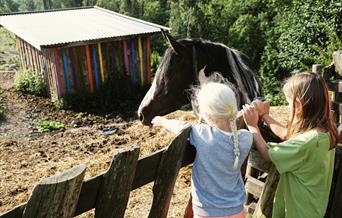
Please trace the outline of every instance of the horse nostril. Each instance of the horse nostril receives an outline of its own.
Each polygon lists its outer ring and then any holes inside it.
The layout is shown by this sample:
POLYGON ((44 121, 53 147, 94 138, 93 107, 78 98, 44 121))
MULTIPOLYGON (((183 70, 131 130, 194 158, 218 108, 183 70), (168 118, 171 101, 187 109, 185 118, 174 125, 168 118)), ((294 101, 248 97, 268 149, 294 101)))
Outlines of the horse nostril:
POLYGON ((138 113, 139 120, 142 122, 144 121, 144 115, 142 113, 138 113))

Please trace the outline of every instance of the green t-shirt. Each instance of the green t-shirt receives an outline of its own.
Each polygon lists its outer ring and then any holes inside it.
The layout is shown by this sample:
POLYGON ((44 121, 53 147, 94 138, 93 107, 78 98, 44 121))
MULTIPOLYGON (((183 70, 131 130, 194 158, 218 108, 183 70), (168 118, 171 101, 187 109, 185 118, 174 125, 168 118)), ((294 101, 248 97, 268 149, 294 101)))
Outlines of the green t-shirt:
POLYGON ((325 214, 328 201, 334 166, 335 149, 329 150, 330 144, 330 138, 328 133, 309 131, 309 132, 299 135, 281 143, 269 143, 269 148, 268 152, 271 159, 280 174, 280 178, 275 196, 273 208, 273 218, 322 218, 325 214))

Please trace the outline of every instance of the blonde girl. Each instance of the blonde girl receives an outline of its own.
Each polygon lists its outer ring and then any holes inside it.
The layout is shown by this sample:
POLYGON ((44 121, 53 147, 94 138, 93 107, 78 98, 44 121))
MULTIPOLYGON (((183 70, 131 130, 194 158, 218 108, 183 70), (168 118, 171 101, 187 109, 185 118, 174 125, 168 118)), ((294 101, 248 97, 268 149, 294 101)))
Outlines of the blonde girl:
MULTIPOLYGON (((237 130, 236 126, 237 106, 235 94, 228 84, 216 82, 209 82, 202 85, 194 91, 193 98, 193 102, 198 105, 199 115, 206 123, 192 125, 190 135, 190 142, 196 149, 196 155, 192 170, 192 185, 191 189, 192 197, 192 205, 194 216, 196 218, 222 217, 223 218, 244 218, 243 207, 245 200, 245 192, 243 180, 241 176, 240 168, 248 154, 252 143, 252 134, 246 130, 237 130)), ((154 126, 161 126, 175 133, 179 131, 187 123, 176 120, 171 120, 161 117, 155 117, 152 122, 154 126)))
POLYGON ((269 115, 269 105, 264 103, 255 103, 251 105, 247 105, 243 107, 243 116, 248 128, 253 134, 254 142, 261 155, 265 160, 272 161, 280 174, 280 180, 276 192, 273 209, 273 218, 283 217, 290 218, 322 218, 326 211, 334 167, 335 147, 337 143, 337 130, 333 118, 331 110, 331 105, 326 84, 320 75, 313 73, 300 73, 289 78, 283 87, 283 91, 289 104, 291 113, 289 125, 287 129, 269 115), (259 119, 262 119, 270 128, 273 132, 285 141, 281 143, 266 143, 261 134, 257 124, 259 119))

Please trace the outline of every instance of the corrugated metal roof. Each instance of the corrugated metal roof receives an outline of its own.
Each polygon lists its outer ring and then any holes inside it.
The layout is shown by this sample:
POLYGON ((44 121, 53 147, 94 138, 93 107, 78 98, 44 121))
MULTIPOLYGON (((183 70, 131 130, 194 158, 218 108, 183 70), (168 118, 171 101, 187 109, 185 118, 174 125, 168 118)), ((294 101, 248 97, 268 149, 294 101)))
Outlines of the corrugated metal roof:
POLYGON ((95 6, 93 7, 49 11, 37 12, 19 13, 0 16, 0 24, 13 33, 40 50, 44 46, 49 47, 57 45, 69 43, 76 44, 80 42, 122 37, 135 35, 148 34, 159 32, 161 28, 165 30, 170 30, 169 28, 124 15, 95 6))

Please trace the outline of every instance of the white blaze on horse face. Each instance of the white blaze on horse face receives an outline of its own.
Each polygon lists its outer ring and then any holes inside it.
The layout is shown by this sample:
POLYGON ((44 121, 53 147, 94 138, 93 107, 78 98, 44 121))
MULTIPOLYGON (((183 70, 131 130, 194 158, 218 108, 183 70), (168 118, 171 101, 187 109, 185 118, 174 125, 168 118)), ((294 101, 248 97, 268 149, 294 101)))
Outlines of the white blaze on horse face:
POLYGON ((142 113, 142 109, 148 105, 149 105, 150 102, 154 99, 156 87, 157 87, 156 83, 156 79, 154 79, 152 84, 150 88, 144 97, 140 105, 138 110, 138 114, 141 114, 142 113))

